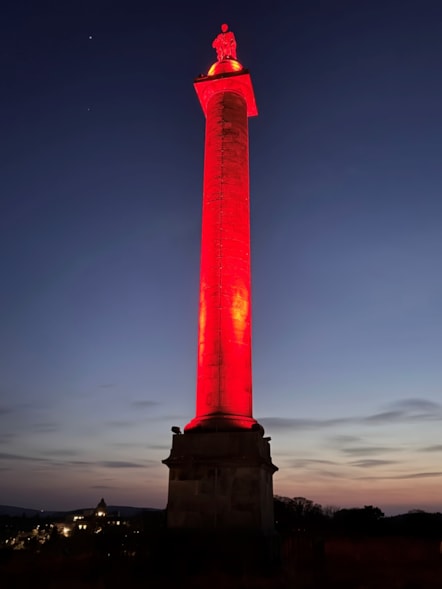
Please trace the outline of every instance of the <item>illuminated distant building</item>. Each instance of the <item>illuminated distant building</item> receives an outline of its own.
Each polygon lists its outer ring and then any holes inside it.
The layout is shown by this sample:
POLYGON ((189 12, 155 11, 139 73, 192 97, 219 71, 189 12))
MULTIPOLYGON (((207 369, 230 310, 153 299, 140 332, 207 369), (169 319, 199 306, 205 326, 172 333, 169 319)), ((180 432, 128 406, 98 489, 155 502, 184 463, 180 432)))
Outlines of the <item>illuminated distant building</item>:
POLYGON ((97 517, 106 517, 107 515, 107 506, 103 498, 102 497, 96 508, 94 514, 97 517))

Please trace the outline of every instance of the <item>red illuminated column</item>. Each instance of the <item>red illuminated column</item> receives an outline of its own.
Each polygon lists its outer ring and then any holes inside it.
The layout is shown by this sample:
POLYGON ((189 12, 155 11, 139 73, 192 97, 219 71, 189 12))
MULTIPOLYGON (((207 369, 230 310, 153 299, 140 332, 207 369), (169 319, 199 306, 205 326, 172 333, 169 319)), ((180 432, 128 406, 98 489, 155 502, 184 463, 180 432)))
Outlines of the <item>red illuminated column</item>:
POLYGON ((196 417, 186 426, 186 432, 197 428, 217 431, 252 428, 256 423, 252 416, 251 323, 251 278, 248 138, 248 117, 257 114, 253 90, 249 73, 236 60, 227 59, 214 64, 208 74, 194 82, 206 119, 202 230, 198 349, 196 417))

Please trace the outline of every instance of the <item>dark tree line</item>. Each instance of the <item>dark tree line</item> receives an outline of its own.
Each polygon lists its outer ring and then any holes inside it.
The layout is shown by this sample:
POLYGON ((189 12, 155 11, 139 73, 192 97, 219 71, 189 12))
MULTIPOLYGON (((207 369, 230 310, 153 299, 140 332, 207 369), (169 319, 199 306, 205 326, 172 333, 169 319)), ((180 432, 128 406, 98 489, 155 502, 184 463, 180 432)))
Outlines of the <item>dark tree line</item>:
POLYGON ((335 534, 390 535, 430 537, 442 537, 442 513, 430 513, 418 510, 414 510, 397 516, 386 517, 380 508, 370 505, 359 508, 344 508, 324 507, 304 497, 296 497, 292 498, 275 496, 274 505, 276 528, 279 533, 294 533, 327 532, 335 534))

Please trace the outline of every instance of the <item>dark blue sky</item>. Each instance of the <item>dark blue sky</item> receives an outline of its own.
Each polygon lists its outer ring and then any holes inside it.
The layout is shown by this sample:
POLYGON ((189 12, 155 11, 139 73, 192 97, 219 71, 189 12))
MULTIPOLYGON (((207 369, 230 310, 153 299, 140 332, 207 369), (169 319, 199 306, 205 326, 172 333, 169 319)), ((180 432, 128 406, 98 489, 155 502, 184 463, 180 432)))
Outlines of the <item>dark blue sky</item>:
POLYGON ((48 508, 94 505, 102 494, 109 503, 165 506, 168 472, 159 462, 169 454, 171 425, 185 425, 194 415, 196 339, 204 120, 191 82, 216 59, 210 43, 226 21, 237 36, 239 60, 251 71, 260 116, 250 121, 254 342, 254 413, 272 436, 276 493, 292 496, 304 495, 324 504, 347 505, 376 504, 391 511, 417 507, 440 510, 441 442, 442 199, 442 4, 438 1, 265 1, 226 3, 165 1, 157 5, 144 1, 14 2, 3 1, 0 11, 0 276, 0 467, 3 471, 0 502, 48 508))

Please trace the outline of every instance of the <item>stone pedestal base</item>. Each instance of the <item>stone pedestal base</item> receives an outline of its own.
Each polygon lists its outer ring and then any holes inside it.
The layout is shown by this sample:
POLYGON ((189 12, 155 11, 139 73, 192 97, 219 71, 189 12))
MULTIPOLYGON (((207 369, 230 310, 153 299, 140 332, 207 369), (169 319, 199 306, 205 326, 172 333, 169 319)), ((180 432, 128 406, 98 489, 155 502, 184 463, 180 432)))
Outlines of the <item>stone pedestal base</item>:
POLYGON ((230 531, 234 530, 264 534, 270 534, 274 531, 272 474, 278 469, 271 462, 269 438, 263 438, 261 432, 245 430, 228 432, 191 432, 173 436, 171 455, 162 462, 169 467, 169 489, 167 515, 169 529, 195 531, 230 531))

